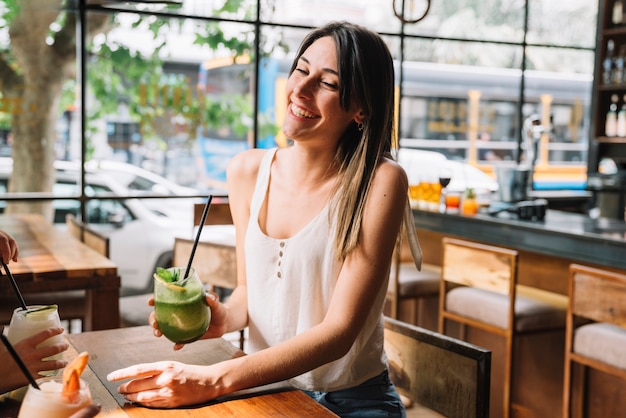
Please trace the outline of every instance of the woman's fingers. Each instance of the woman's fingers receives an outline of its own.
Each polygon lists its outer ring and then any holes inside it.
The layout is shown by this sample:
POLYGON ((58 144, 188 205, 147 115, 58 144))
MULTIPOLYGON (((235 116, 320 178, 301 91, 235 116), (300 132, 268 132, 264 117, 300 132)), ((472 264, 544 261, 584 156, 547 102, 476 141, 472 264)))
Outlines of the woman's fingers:
POLYGON ((116 370, 112 372, 107 375, 107 381, 114 381, 126 379, 134 379, 144 377, 151 377, 162 373, 163 368, 160 361, 156 363, 148 363, 140 364, 121 369, 116 370))

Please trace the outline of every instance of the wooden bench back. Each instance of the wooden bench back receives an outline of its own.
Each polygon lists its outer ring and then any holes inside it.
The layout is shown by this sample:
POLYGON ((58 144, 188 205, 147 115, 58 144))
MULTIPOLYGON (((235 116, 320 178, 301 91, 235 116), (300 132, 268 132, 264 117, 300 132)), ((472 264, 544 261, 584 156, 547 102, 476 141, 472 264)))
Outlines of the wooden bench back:
POLYGON ((491 352, 483 348, 385 316, 385 351, 388 359, 391 379, 400 394, 425 407, 451 418, 481 418, 489 416, 489 404, 491 352))
POLYGON ((108 258, 110 257, 110 239, 99 232, 92 229, 86 224, 79 220, 72 214, 66 214, 66 220, 67 230, 71 235, 99 253, 100 254, 108 258))

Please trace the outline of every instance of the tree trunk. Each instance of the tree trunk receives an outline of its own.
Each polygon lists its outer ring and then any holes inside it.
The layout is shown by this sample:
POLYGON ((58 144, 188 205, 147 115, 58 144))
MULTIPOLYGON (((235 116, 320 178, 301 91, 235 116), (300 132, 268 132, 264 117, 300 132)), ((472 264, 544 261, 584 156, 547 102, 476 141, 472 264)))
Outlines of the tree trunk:
MULTIPOLYGON (((59 107, 64 83, 76 74, 76 53, 77 17, 75 13, 66 9, 66 2, 62 0, 19 0, 17 13, 9 26, 11 50, 16 62, 4 61, 4 57, 0 55, 0 76, 3 81, 0 85, 4 98, 14 103, 11 128, 13 140, 12 150, 13 162, 13 171, 8 188, 8 192, 52 192, 55 181, 54 162, 56 158, 55 145, 57 141, 56 123, 62 111, 59 107), (64 26, 52 33, 53 22, 62 22, 64 26)), ((5 213, 42 213, 47 219, 53 220, 52 201, 32 202, 9 202, 5 213)), ((103 14, 91 14, 87 22, 83 22, 88 32, 87 37, 107 29, 108 16, 103 14)))

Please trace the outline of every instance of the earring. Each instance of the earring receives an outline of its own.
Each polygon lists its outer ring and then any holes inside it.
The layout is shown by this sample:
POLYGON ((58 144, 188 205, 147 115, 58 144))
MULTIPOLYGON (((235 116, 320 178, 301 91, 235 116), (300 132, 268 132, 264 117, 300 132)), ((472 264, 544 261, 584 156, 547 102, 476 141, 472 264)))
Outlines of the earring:
POLYGON ((362 122, 360 123, 358 123, 357 126, 358 130, 362 132, 364 129, 364 123, 362 122))

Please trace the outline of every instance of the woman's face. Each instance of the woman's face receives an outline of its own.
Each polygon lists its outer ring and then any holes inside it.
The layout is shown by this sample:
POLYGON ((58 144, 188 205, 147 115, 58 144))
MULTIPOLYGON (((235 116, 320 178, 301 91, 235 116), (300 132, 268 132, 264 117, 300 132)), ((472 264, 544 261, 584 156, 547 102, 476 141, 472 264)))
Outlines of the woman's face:
POLYGON ((287 95, 288 103, 286 116, 283 125, 283 131, 287 138, 297 141, 312 140, 318 139, 326 142, 331 141, 337 142, 350 123, 361 121, 358 108, 353 105, 351 110, 346 111, 340 105, 339 89, 340 85, 334 40, 329 37, 324 37, 317 40, 307 48, 298 61, 294 71, 290 76, 287 83, 287 95))

